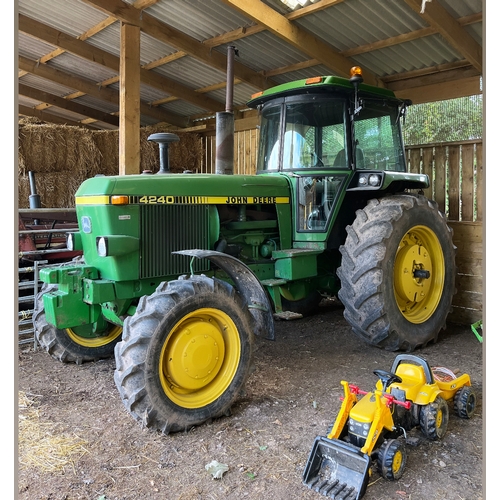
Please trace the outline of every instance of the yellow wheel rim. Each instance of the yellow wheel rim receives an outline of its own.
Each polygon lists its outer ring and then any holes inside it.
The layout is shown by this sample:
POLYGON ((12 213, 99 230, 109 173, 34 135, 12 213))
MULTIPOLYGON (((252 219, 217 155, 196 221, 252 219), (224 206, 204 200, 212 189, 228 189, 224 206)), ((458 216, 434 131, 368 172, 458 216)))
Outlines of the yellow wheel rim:
POLYGON ((398 248, 394 268, 394 290, 397 303, 400 310, 404 317, 413 324, 421 324, 430 318, 438 306, 443 292, 445 273, 445 262, 443 252, 438 238, 432 230, 425 226, 415 226, 404 235, 398 248))
POLYGON ((172 402, 184 408, 198 408, 208 405, 221 396, 231 383, 237 371, 241 352, 241 345, 237 327, 227 314, 217 309, 209 308, 203 308, 184 316, 171 330, 162 348, 159 363, 160 380, 165 393, 172 402))
POLYGON ((107 345, 112 342, 121 335, 123 329, 119 326, 108 323, 107 335, 92 337, 87 337, 81 336, 73 329, 69 328, 65 330, 68 336, 71 340, 77 344, 87 348, 96 348, 107 345))
POLYGON ((440 409, 437 413, 436 418, 436 429, 440 429, 442 427, 443 423, 443 413, 440 409))
POLYGON ((394 474, 398 473, 402 466, 403 460, 403 455, 402 453, 399 449, 395 454, 393 459, 393 463, 392 468, 394 474))

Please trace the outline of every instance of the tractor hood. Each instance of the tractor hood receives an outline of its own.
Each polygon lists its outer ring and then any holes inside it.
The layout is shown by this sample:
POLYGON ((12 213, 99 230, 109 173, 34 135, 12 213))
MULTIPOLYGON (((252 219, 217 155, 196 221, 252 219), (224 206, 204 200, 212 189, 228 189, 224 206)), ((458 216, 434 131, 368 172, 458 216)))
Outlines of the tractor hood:
POLYGON ((110 204, 114 205, 139 204, 192 204, 289 203, 290 194, 288 180, 280 175, 272 176, 216 175, 206 174, 142 174, 138 175, 112 176, 108 177, 100 176, 89 179, 82 183, 76 194, 76 205, 95 205, 110 204))

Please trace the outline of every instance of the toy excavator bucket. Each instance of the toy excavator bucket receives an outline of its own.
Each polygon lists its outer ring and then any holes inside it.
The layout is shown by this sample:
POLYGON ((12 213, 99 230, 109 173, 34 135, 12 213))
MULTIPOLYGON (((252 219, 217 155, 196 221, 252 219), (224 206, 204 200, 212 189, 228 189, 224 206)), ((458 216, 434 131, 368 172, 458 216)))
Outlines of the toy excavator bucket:
POLYGON ((303 474, 303 484, 327 497, 339 500, 358 500, 364 495, 369 477, 370 457, 362 453, 356 448, 342 441, 322 436, 318 436, 315 441, 303 474))

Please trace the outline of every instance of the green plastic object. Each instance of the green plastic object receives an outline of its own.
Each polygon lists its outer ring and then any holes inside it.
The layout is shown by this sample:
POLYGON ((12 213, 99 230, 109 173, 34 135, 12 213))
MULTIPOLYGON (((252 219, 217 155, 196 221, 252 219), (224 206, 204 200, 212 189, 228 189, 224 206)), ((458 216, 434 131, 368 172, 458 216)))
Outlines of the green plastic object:
POLYGON ((481 343, 483 342, 482 327, 482 320, 480 320, 476 322, 472 324, 471 323, 471 328, 476 337, 481 343), (481 331, 481 333, 478 332, 479 328, 481 331))

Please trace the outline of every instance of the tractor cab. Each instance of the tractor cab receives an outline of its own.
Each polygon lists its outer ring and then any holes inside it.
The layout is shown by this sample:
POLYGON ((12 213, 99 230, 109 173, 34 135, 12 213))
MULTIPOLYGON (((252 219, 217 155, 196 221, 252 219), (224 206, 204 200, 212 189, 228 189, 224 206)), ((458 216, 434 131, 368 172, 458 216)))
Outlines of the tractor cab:
MULTIPOLYGON (((311 237, 310 233, 324 233, 325 240, 346 192, 350 190, 380 190, 383 185, 385 171, 405 172, 405 158, 400 123, 407 103, 395 98, 393 93, 384 89, 362 85, 359 69, 350 80, 336 77, 318 77, 282 85, 254 96, 248 105, 260 110, 260 130, 257 166, 257 174, 282 175, 288 176, 295 199, 295 241, 308 241, 311 237)), ((322 236, 316 235, 315 240, 320 240, 322 236)))

